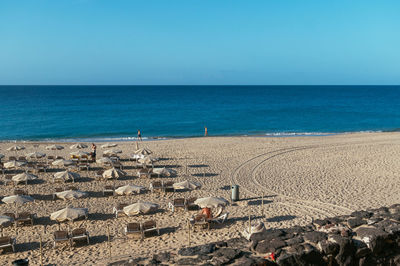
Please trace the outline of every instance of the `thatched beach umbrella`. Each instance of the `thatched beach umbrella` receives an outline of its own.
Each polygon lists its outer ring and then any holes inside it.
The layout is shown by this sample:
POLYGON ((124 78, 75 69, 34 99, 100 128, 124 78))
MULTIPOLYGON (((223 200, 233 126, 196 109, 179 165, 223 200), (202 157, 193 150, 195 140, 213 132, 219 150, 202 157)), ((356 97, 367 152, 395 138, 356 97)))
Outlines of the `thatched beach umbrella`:
POLYGON ((225 206, 229 204, 229 203, 226 199, 217 197, 204 197, 206 198, 201 198, 196 200, 194 203, 202 208, 208 207, 209 208, 215 208, 221 206, 225 206))
POLYGON ((86 144, 82 143, 78 143, 76 144, 72 145, 71 144, 70 149, 83 149, 88 147, 86 144))
POLYGON ((116 145, 118 144, 111 143, 108 143, 101 145, 101 148, 110 148, 118 146, 116 145))
POLYGON ((88 211, 88 209, 84 208, 79 208, 67 207, 65 208, 55 212, 50 215, 50 219, 59 222, 72 221, 82 217, 87 217, 88 211))
POLYGON ((38 178, 37 176, 32 174, 26 173, 20 173, 22 174, 18 174, 12 177, 12 180, 15 182, 26 182, 30 180, 34 180, 38 178))
POLYGON ((18 210, 17 205, 19 204, 21 205, 29 202, 33 202, 35 200, 31 197, 26 195, 13 195, 11 196, 5 197, 1 200, 5 203, 8 204, 15 204, 15 212, 16 214, 18 210))
POLYGON ((184 189, 193 190, 201 188, 201 184, 196 182, 186 180, 186 181, 181 182, 177 183, 174 183, 173 186, 174 189, 184 189))
POLYGON ((52 145, 46 146, 46 149, 49 150, 60 150, 64 149, 64 147, 60 145, 56 145, 54 144, 52 145))
POLYGON ((144 187, 132 185, 127 185, 123 186, 116 189, 115 192, 116 194, 121 195, 131 195, 135 193, 137 194, 144 190, 144 187))
POLYGON ((12 160, 14 161, 11 161, 4 163, 4 168, 9 169, 14 169, 25 165, 27 163, 25 162, 18 161, 12 160))
POLYGON ((136 154, 149 155, 153 153, 152 151, 146 148, 142 148, 137 150, 134 152, 136 154))
POLYGON ((148 202, 139 202, 127 206, 123 208, 123 212, 127 215, 129 216, 141 214, 146 214, 154 211, 158 209, 159 205, 154 203, 148 202))
POLYGON ((150 156, 146 156, 146 157, 138 159, 138 162, 143 164, 150 165, 148 164, 153 164, 155 162, 159 160, 150 156))
POLYGON ((67 166, 74 165, 76 162, 72 160, 57 159, 59 160, 55 160, 53 163, 52 161, 52 165, 57 166, 67 166))
POLYGON ((168 169, 164 167, 162 168, 154 168, 152 171, 153 173, 158 175, 161 176, 169 176, 177 174, 177 172, 176 171, 172 169, 168 169))
POLYGON ((90 154, 87 152, 81 151, 77 151, 75 152, 71 152, 70 155, 78 157, 87 156, 90 154))
POLYGON ((101 158, 97 160, 96 159, 96 163, 101 164, 112 164, 113 162, 110 158, 106 157, 102 157, 104 158, 101 158))
POLYGON ((58 172, 53 175, 55 176, 53 176, 55 180, 58 179, 65 180, 63 181, 68 181, 70 180, 75 181, 75 179, 80 177, 81 176, 77 173, 72 172, 68 171, 61 171, 63 172, 58 172))
POLYGON ((126 176, 126 172, 123 171, 114 167, 110 169, 109 169, 105 171, 104 170, 103 177, 106 178, 110 179, 113 178, 117 178, 121 177, 126 176))
POLYGON ((17 145, 13 145, 15 146, 12 146, 8 148, 7 147, 7 151, 16 151, 23 150, 26 148, 23 146, 17 145))
POLYGON ((64 191, 56 193, 56 196, 64 200, 71 200, 86 197, 88 194, 85 192, 80 191, 76 190, 66 190, 68 191, 64 191))
POLYGON ((122 153, 122 150, 116 149, 109 149, 111 150, 107 150, 103 152, 103 154, 108 155, 110 156, 115 155, 122 153))
POLYGON ((26 154, 26 157, 29 158, 37 159, 45 157, 46 155, 45 153, 37 152, 32 152, 34 153, 30 153, 26 154))

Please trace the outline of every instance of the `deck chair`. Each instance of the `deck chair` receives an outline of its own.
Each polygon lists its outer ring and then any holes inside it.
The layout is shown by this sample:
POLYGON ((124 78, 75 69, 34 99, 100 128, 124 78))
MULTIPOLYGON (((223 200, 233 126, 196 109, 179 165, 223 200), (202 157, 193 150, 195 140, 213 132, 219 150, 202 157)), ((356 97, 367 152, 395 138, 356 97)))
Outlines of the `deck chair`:
POLYGON ((48 167, 44 164, 37 164, 36 167, 37 172, 44 171, 42 172, 46 172, 47 168, 48 167))
POLYGON ((153 192, 155 191, 153 190, 158 190, 163 191, 164 187, 162 182, 160 181, 153 181, 155 182, 151 182, 150 187, 150 191, 153 192))
POLYGON ((9 156, 9 159, 7 160, 12 161, 17 161, 17 157, 13 156, 9 156))
POLYGON ((13 238, 5 236, 6 237, 0 237, 0 249, 5 250, 12 250, 12 252, 15 252, 15 248, 16 242, 15 238, 13 238))
POLYGON ((115 190, 114 186, 110 185, 105 185, 107 186, 104 186, 103 192, 103 196, 109 195, 114 196, 115 192, 115 190))
POLYGON ((121 215, 125 215, 125 216, 127 215, 123 212, 123 208, 129 205, 124 203, 119 203, 117 206, 113 207, 113 214, 115 214, 115 218, 117 218, 121 215))
POLYGON ((95 175, 95 179, 98 181, 100 181, 104 179, 103 176, 103 172, 104 171, 100 170, 96 172, 95 175))
POLYGON ((52 162, 55 161, 55 156, 47 156, 47 159, 46 160, 48 165, 51 165, 52 162))
POLYGON ((74 242, 82 241, 86 241, 88 245, 89 243, 89 234, 86 230, 85 228, 77 228, 72 230, 70 240, 71 238, 71 246, 72 246, 74 242))
POLYGON ((229 212, 224 212, 226 213, 222 213, 214 218, 211 219, 211 222, 214 222, 220 224, 224 223, 227 219, 229 214, 229 212))
POLYGON ((193 226, 193 228, 200 227, 203 229, 207 228, 209 231, 210 227, 210 223, 206 218, 204 215, 196 215, 190 220, 193 226))
POLYGON ((137 172, 137 176, 140 178, 150 178, 151 176, 151 169, 139 169, 137 172))
POLYGON ((174 182, 172 181, 167 181, 163 183, 164 187, 164 192, 175 192, 175 190, 173 186, 174 182))
POLYGON ((18 159, 18 161, 23 162, 27 162, 27 158, 24 156, 19 156, 18 159))
POLYGON ((27 192, 21 189, 14 189, 13 194, 14 195, 28 195, 27 192))
POLYGON ((85 162, 79 162, 78 165, 78 170, 80 171, 82 170, 86 170, 88 173, 89 169, 89 163, 85 162))
POLYGON ((175 210, 175 208, 184 208, 186 211, 186 203, 184 198, 176 198, 171 202, 169 202, 169 207, 173 213, 175 210))
POLYGON ((148 220, 150 221, 143 222, 142 225, 143 237, 147 236, 146 235, 146 233, 156 232, 159 236, 160 234, 159 228, 158 230, 155 220, 148 220))
POLYGON ((29 224, 33 226, 34 222, 34 215, 30 213, 26 212, 20 212, 22 213, 18 213, 15 221, 17 225, 20 224, 24 225, 28 223, 29 224))
POLYGON ((194 203, 197 199, 197 197, 191 197, 187 199, 186 200, 186 206, 187 210, 195 210, 199 208, 198 205, 197 205, 194 203))
POLYGON ((0 163, 0 170, 4 176, 5 173, 5 170, 4 165, 1 161, 0 163))
POLYGON ((123 170, 124 167, 123 166, 121 162, 120 161, 116 161, 112 163, 112 166, 116 168, 120 168, 118 169, 123 170))
POLYGON ((133 235, 140 236, 143 240, 143 233, 141 224, 136 222, 132 222, 134 223, 128 223, 124 229, 125 236, 126 235, 133 235))
POLYGON ((54 239, 53 242, 53 248, 55 248, 57 243, 59 243, 68 242, 71 246, 71 242, 69 237, 68 232, 63 230, 64 231, 59 230, 61 231, 55 231, 53 234, 54 239))

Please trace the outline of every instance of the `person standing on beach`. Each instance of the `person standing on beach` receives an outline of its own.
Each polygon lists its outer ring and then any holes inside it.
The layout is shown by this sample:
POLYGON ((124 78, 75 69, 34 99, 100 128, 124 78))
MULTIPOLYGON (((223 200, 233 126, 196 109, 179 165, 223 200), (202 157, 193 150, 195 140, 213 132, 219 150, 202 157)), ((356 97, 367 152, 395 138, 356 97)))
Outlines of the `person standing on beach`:
POLYGON ((208 136, 208 131, 207 127, 204 128, 205 130, 204 136, 208 136))
POLYGON ((138 130, 137 135, 138 140, 142 141, 141 132, 142 131, 138 130))
POLYGON ((95 144, 93 142, 91 148, 92 149, 92 153, 91 156, 93 161, 96 161, 96 150, 97 148, 95 144))

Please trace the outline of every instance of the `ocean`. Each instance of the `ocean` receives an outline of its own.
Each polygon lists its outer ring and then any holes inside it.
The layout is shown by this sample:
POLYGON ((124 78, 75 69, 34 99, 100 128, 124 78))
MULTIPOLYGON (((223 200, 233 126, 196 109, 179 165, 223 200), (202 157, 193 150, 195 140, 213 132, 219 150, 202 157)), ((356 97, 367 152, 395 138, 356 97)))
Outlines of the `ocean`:
POLYGON ((144 139, 203 136, 205 126, 210 136, 241 135, 280 136, 323 135, 349 132, 372 131, 397 131, 400 127, 400 86, 0 86, 0 140, 5 141, 23 140, 68 141, 84 140, 91 141, 104 141, 135 140, 139 128, 144 139))

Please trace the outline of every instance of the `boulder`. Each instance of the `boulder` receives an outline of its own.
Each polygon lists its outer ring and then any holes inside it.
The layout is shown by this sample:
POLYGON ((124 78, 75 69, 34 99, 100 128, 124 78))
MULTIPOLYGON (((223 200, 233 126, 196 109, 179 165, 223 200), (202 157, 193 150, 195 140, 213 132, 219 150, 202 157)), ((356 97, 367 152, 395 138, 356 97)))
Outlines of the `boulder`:
POLYGON ((220 265, 225 264, 227 264, 231 262, 235 259, 239 257, 242 253, 242 251, 238 249, 228 248, 222 248, 213 253, 213 258, 211 259, 211 263, 214 264, 220 265))
POLYGON ((347 221, 348 226, 353 229, 354 228, 367 223, 367 221, 361 218, 357 217, 353 218, 349 218, 347 221))
POLYGON ((326 240, 323 240, 319 242, 317 246, 319 249, 321 253, 328 255, 332 255, 336 256, 338 253, 340 249, 340 247, 338 243, 326 240))
POLYGON ((389 235, 388 233, 378 228, 370 227, 360 227, 355 230, 355 231, 357 235, 371 250, 374 254, 378 254, 382 252, 384 250, 386 243, 387 238, 388 240, 389 235))
POLYGON ((308 232, 304 234, 304 238, 305 240, 310 242, 316 244, 321 241, 327 239, 327 234, 324 232, 312 231, 314 232, 308 232))
POLYGON ((336 260, 339 265, 352 265, 356 262, 354 256, 356 251, 356 247, 353 244, 351 239, 349 238, 344 237, 340 237, 336 239, 336 240, 339 245, 339 252, 335 257, 336 260))
POLYGON ((211 243, 212 244, 207 244, 199 246, 183 248, 178 251, 178 254, 182 256, 192 256, 204 254, 208 254, 214 252, 215 248, 215 244, 211 243))
POLYGON ((259 242, 256 247, 255 250, 257 253, 264 254, 271 252, 272 252, 276 253, 279 249, 286 246, 286 244, 284 240, 277 238, 279 239, 268 240, 264 240, 259 242))
POLYGON ((373 214, 372 212, 366 211, 356 211, 352 213, 351 212, 351 216, 359 218, 366 218, 366 219, 371 217, 373 214))
POLYGON ((298 236, 285 240, 286 245, 289 246, 302 243, 304 242, 304 240, 302 236, 298 236))

